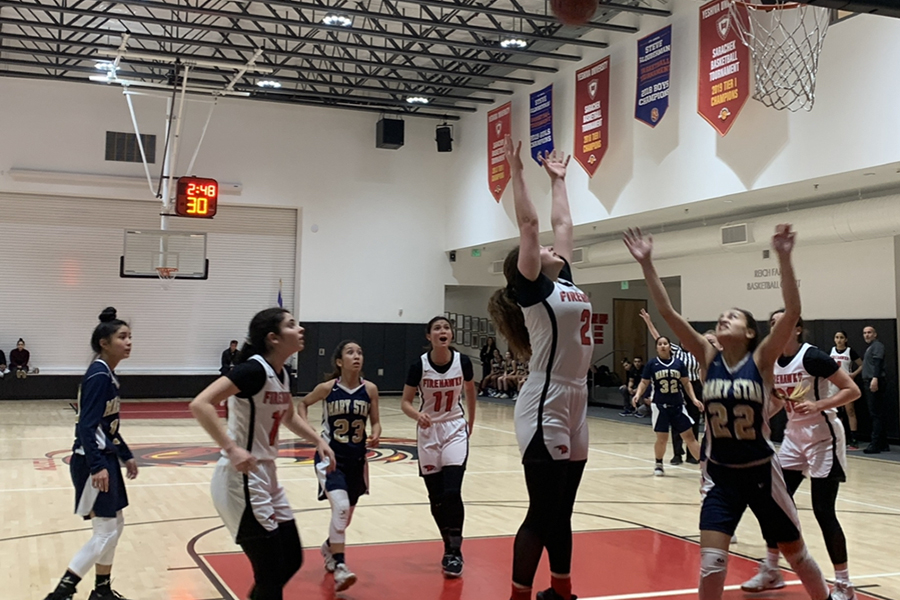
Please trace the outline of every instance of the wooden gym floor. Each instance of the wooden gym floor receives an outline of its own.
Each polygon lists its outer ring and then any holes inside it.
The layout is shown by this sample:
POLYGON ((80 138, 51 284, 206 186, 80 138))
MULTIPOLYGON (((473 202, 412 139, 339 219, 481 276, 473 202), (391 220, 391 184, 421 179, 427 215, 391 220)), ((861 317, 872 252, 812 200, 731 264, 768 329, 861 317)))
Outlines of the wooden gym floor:
MULTIPOLYGON (((460 581, 444 581, 439 572, 440 543, 415 460, 415 423, 400 413, 398 398, 382 398, 383 443, 370 462, 371 495, 362 498, 348 532, 347 562, 361 578, 344 596, 352 600, 384 599, 467 600, 503 599, 508 596, 512 539, 526 509, 526 494, 513 431, 511 406, 480 401, 464 487, 466 506, 465 574, 460 581)), ((699 479, 696 466, 666 467, 666 478, 652 477, 652 433, 643 425, 590 418, 591 454, 575 509, 574 593, 587 600, 619 600, 696 597, 699 479)), ((209 482, 217 452, 199 426, 174 404, 131 403, 123 413, 122 432, 140 462, 140 475, 128 487, 131 505, 125 510, 126 524, 113 568, 114 588, 133 599, 203 600, 244 598, 250 581, 249 567, 223 528, 209 497, 209 482)), ((89 537, 89 525, 72 514, 73 496, 67 465, 75 416, 66 402, 0 402, 0 598, 39 600, 52 589, 74 553, 89 537)), ((851 456, 848 483, 842 486, 837 509, 849 543, 851 578, 867 596, 900 599, 900 463, 851 456)), ((301 571, 290 584, 285 598, 333 598, 332 581, 323 571, 317 549, 326 536, 330 516, 327 502, 318 502, 309 446, 284 431, 278 471, 294 508, 308 557, 301 571)), ((749 513, 739 528, 727 585, 735 586, 751 574, 765 549, 755 521, 749 513)), ((833 575, 804 484, 796 495, 806 538, 827 577, 833 575)), ((791 583, 784 589, 761 597, 785 600, 802 600, 802 587, 791 583)), ((89 574, 75 599, 87 598, 94 578, 89 574)), ((534 585, 539 590, 549 586, 544 564, 534 585)), ((733 588, 725 596, 729 600, 744 596, 733 588)))

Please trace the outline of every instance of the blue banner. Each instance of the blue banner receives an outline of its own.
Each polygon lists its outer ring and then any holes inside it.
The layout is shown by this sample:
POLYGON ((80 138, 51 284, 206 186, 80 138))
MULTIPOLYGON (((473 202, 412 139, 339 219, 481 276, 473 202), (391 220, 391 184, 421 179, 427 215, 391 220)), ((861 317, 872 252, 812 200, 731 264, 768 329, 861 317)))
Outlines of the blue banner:
POLYGON ((668 107, 669 99, 671 44, 671 24, 656 32, 638 40, 638 58, 637 91, 635 118, 653 127, 662 119, 668 107))
POLYGON ((530 140, 531 154, 534 160, 540 164, 537 156, 546 152, 552 152, 554 148, 552 130, 552 85, 530 95, 530 140))

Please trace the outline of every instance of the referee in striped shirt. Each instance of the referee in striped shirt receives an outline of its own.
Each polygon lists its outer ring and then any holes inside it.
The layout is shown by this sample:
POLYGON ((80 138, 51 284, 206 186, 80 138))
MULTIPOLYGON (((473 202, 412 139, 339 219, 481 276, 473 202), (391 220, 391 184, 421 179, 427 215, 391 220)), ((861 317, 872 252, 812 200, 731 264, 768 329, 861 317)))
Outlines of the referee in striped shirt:
MULTIPOLYGON (((703 387, 700 375, 700 365, 696 358, 677 344, 671 342, 672 356, 682 361, 688 369, 688 378, 698 399, 702 401, 702 395, 703 387)), ((674 455, 670 462, 674 465, 682 464, 685 453, 681 436, 673 431, 672 442, 674 455)), ((700 410, 691 402, 685 402, 686 409, 693 422, 692 428, 695 438, 699 440, 699 434, 700 410)), ((659 339, 660 334, 653 324, 649 315, 646 310, 642 309, 640 314, 654 340, 659 339)), ((695 465, 699 462, 688 453, 687 462, 695 465)))

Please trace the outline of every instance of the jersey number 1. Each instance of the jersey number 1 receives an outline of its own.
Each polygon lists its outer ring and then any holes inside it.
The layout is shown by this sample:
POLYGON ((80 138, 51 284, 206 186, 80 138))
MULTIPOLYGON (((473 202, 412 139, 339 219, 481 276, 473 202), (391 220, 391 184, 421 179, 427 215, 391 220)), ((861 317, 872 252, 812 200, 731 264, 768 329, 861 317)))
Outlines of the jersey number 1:
POLYGON ((435 412, 441 412, 441 403, 444 396, 446 393, 446 406, 444 410, 448 413, 451 409, 453 404, 453 399, 454 393, 451 389, 451 391, 443 392, 439 391, 434 393, 435 399, 435 412))
POLYGON ((273 424, 269 434, 269 445, 271 446, 275 444, 277 440, 278 429, 281 421, 284 415, 288 411, 280 411, 273 414, 273 424))

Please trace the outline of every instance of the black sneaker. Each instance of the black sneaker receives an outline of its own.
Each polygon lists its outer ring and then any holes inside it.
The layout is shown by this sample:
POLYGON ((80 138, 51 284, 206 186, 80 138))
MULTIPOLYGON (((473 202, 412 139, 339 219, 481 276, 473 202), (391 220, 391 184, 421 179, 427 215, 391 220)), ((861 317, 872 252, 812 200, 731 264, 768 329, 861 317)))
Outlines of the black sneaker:
POLYGON ((693 455, 688 455, 686 459, 685 460, 686 463, 695 465, 699 464, 699 460, 693 457, 693 455))
POLYGON ((864 454, 876 454, 881 453, 881 449, 877 446, 874 444, 870 444, 863 450, 864 454))
POLYGON ((671 466, 672 465, 680 465, 684 462, 682 456, 680 455, 675 455, 670 461, 671 466))
POLYGON ((96 589, 92 590, 88 600, 127 600, 126 598, 116 591, 109 588, 102 592, 96 589))
POLYGON ((47 595, 44 600, 72 600, 75 592, 70 592, 72 593, 56 590, 47 595))
POLYGON ((448 578, 455 578, 460 577, 463 571, 464 563, 461 554, 448 553, 444 555, 442 562, 442 568, 444 576, 448 578))
MULTIPOLYGON (((564 600, 552 587, 537 593, 536 600, 564 600)), ((577 600, 577 596, 573 594, 570 595, 570 600, 577 600)))

